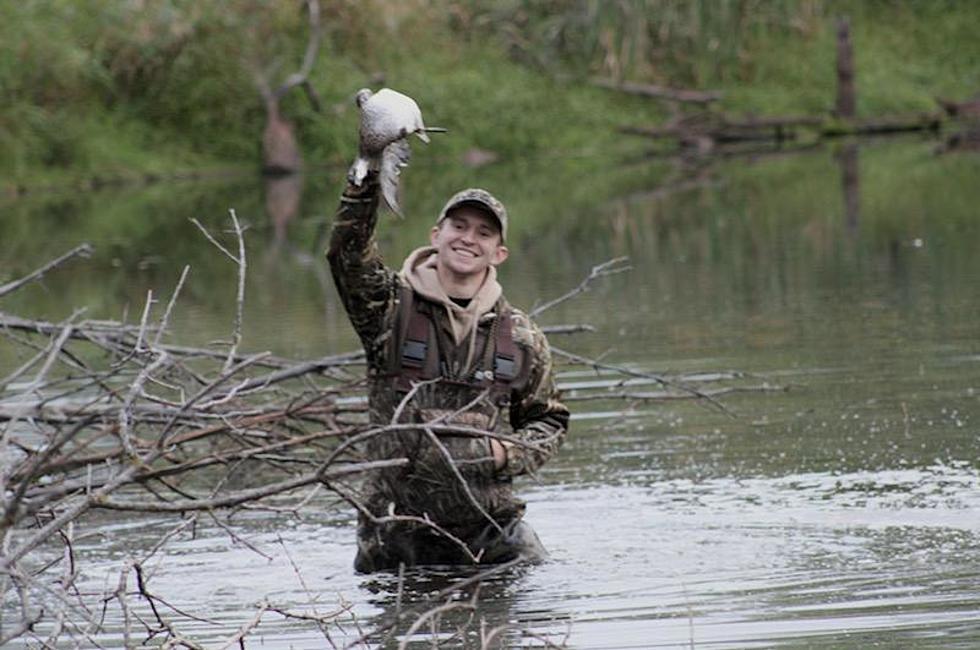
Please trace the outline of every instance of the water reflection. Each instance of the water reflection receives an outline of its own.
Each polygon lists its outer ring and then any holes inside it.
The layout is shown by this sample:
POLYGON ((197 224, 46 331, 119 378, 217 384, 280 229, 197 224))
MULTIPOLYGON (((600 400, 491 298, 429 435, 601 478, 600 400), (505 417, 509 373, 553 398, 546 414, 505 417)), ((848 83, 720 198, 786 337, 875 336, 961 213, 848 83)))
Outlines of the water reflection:
POLYGON ((301 204, 304 179, 304 175, 297 173, 273 176, 269 175, 263 177, 264 201, 265 213, 272 228, 272 245, 277 248, 288 242, 288 229, 291 223, 297 218, 301 204))
POLYGON ((402 575, 382 574, 375 575, 361 583, 361 588, 371 595, 370 602, 381 610, 371 621, 370 640, 383 645, 386 639, 404 640, 421 614, 440 608, 427 625, 415 627, 412 637, 425 644, 435 636, 443 642, 460 644, 466 647, 506 648, 518 645, 523 635, 536 633, 533 628, 545 621, 549 626, 570 619, 545 608, 536 608, 531 617, 524 612, 520 602, 522 592, 526 590, 527 576, 537 568, 520 564, 483 578, 462 589, 455 589, 459 583, 478 578, 487 569, 448 569, 422 568, 406 569, 402 575), (451 592, 448 599, 441 594, 451 592))
POLYGON ((844 212, 847 229, 853 234, 857 231, 860 221, 860 184, 858 160, 858 143, 851 142, 843 145, 837 155, 841 170, 841 183, 844 200, 844 212))

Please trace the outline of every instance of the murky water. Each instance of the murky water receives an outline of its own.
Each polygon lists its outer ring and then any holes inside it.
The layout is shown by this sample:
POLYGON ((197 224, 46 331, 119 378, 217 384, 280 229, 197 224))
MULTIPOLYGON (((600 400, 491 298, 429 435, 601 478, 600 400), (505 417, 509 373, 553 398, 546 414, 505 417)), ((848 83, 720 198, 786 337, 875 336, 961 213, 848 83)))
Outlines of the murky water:
MULTIPOLYGON (((566 446, 535 482, 521 483, 530 521, 553 555, 544 565, 514 569, 483 581, 475 614, 462 608, 443 615, 441 630, 446 635, 475 615, 464 642, 474 647, 498 625, 501 647, 567 645, 577 648, 868 648, 974 648, 980 646, 980 165, 976 154, 936 155, 931 141, 905 140, 699 165, 653 160, 611 168, 607 178, 577 177, 576 172, 502 167, 470 172, 414 167, 408 172, 409 214, 430 215, 454 188, 480 181, 508 201, 515 226, 512 257, 501 274, 510 299, 523 307, 574 287, 592 264, 629 254, 634 270, 607 279, 542 319, 546 323, 590 323, 597 332, 552 339, 557 347, 661 372, 744 371, 738 385, 780 385, 790 391, 733 393, 722 398, 735 417, 697 403, 572 402, 577 415, 566 446)), ((7 205, 0 232, 10 275, 85 238, 101 251, 77 272, 52 276, 41 286, 15 295, 2 306, 23 315, 63 317, 82 304, 103 317, 138 312, 148 287, 167 294, 184 262, 193 267, 176 326, 181 336, 206 341, 229 331, 235 273, 186 222, 190 216, 219 227, 229 206, 253 223, 245 347, 301 357, 356 347, 316 249, 323 215, 329 213, 338 189, 309 178, 296 214, 265 217, 259 188, 227 181, 7 205)), ((400 588, 398 577, 353 575, 353 514, 320 508, 316 497, 298 518, 246 512, 234 519, 235 531, 266 556, 233 541, 208 519, 168 543, 150 583, 153 593, 202 618, 180 632, 215 646, 253 618, 258 603, 322 614, 344 610, 329 627, 266 613, 246 647, 343 647, 466 574, 408 571, 400 588)), ((126 557, 142 555, 174 522, 148 519, 120 522, 98 515, 78 550, 90 563, 85 585, 95 591, 115 584, 126 557)), ((427 216, 385 223, 382 243, 390 260, 398 260, 425 235, 427 216)), ((569 372, 560 378, 569 387, 590 378, 569 372)), ((100 637, 107 646, 122 645, 122 637, 100 637)))

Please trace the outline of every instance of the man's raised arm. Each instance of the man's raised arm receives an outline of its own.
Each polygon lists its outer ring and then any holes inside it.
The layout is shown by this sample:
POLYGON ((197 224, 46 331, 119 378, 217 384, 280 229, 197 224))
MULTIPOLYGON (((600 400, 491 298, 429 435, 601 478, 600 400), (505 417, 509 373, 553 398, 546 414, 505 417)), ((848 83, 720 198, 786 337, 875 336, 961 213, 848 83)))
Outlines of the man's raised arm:
POLYGON ((395 273, 384 265, 374 237, 378 217, 379 185, 376 173, 370 173, 359 186, 349 183, 343 192, 335 218, 329 248, 327 254, 335 284, 354 328, 361 339, 370 359, 381 347, 379 338, 386 330, 397 294, 398 281, 395 273))

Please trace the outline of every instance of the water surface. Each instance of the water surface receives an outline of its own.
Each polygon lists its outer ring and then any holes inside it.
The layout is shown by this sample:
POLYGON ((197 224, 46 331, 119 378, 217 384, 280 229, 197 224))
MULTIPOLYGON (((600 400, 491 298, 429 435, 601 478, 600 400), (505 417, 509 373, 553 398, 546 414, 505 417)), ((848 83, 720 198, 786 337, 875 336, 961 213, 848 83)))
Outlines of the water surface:
MULTIPOLYGON (((723 385, 788 387, 789 392, 743 392, 722 398, 734 417, 699 402, 571 401, 576 417, 566 445, 535 481, 521 482, 530 520, 553 555, 547 564, 508 571, 485 581, 466 643, 478 648, 480 631, 506 625, 498 640, 507 647, 565 643, 576 648, 922 647, 969 648, 980 646, 980 260, 980 158, 970 154, 937 156, 930 140, 882 140, 792 154, 695 162, 654 159, 624 163, 601 178, 549 171, 546 161, 463 172, 419 164, 408 172, 409 220, 383 222, 381 247, 395 264, 421 240, 444 195, 478 181, 507 201, 515 228, 502 279, 511 301, 525 308, 575 286, 593 264, 628 254, 633 271, 608 278, 542 317, 544 324, 589 323, 596 332, 552 339, 553 345, 618 363, 670 374, 738 370, 746 375, 723 385)), ((7 205, 0 230, 6 272, 12 277, 84 239, 98 248, 96 257, 6 300, 4 310, 60 320, 82 305, 96 318, 139 313, 148 288, 167 296, 184 264, 193 267, 175 324, 175 336, 203 343, 230 332, 235 270, 187 222, 192 217, 221 230, 230 207, 251 224, 245 347, 299 358, 355 349, 356 343, 318 253, 338 189, 328 170, 305 179, 295 212, 267 212, 268 191, 246 179, 29 200, 7 205)), ((269 648, 345 645, 396 615, 398 577, 352 574, 354 516, 315 497, 298 518, 245 512, 232 519, 236 532, 272 559, 250 550, 207 521, 167 544, 151 582, 154 593, 205 619, 180 629, 202 642, 216 644, 252 618, 257 603, 342 614, 325 630, 268 613, 251 638, 269 648)), ((126 557, 140 557, 174 521, 122 520, 99 514, 85 525, 92 534, 79 545, 93 591, 115 582, 126 557)), ((462 575, 409 570, 402 585, 401 608, 424 607, 433 593, 462 575)), ((570 387, 597 377, 566 367, 560 381, 570 387)), ((461 610, 444 615, 441 630, 448 634, 471 614, 461 610)))

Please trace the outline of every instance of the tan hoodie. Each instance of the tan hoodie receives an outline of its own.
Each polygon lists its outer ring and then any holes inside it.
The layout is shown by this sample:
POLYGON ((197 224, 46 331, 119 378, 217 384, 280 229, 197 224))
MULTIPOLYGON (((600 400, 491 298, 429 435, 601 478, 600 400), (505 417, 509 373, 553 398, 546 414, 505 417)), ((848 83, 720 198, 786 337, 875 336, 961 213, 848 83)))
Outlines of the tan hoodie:
MULTIPOLYGON (((454 341, 457 346, 463 343, 478 324, 480 316, 492 310, 502 293, 502 289, 496 278, 496 270, 493 266, 489 267, 484 281, 466 308, 461 307, 451 301, 438 279, 436 267, 436 248, 428 246, 414 250, 406 259, 399 275, 415 292, 429 300, 445 307, 452 329, 454 341)), ((475 343, 475 337, 470 337, 471 348, 475 343)), ((472 359, 472 349, 467 358, 472 359)))

